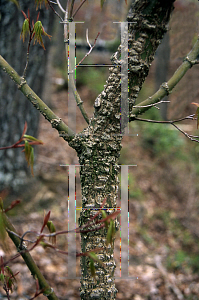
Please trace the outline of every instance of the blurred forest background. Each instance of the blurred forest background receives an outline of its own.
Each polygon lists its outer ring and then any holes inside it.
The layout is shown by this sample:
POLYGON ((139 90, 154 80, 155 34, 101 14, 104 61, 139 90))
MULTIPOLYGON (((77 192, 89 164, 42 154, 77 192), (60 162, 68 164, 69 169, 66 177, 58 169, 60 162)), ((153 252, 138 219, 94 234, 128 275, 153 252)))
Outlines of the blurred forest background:
MULTIPOLYGON (((132 122, 129 129, 131 136, 124 136, 120 163, 126 165, 138 165, 129 169, 129 280, 120 279, 120 248, 119 231, 116 235, 115 256, 117 265, 116 274, 117 299, 130 300, 163 300, 182 299, 199 300, 199 163, 199 144, 190 141, 170 125, 132 122)), ((22 199, 21 204, 9 213, 12 220, 19 232, 30 230, 39 230, 42 223, 43 211, 51 210, 52 219, 56 226, 57 230, 66 229, 68 216, 67 206, 68 196, 68 167, 63 165, 78 164, 76 153, 63 141, 44 118, 40 116, 39 137, 45 144, 38 147, 35 165, 35 175, 30 184, 16 192, 8 193, 4 200, 8 204, 17 198, 22 199)), ((158 50, 149 75, 139 96, 139 102, 152 95, 162 83, 169 79, 191 49, 199 33, 199 1, 177 0, 167 34, 158 50)), ((101 32, 93 52, 84 60, 83 64, 110 64, 110 57, 120 42, 120 25, 116 22, 124 20, 128 10, 125 1, 106 0, 102 11, 98 0, 86 2, 77 15, 75 21, 84 21, 85 23, 76 25, 77 43, 77 63, 82 59, 87 51, 86 44, 86 28, 88 28, 88 36, 92 45, 98 32, 101 32)), ((67 64, 63 42, 63 30, 57 18, 54 24, 54 29, 47 69, 47 81, 42 97, 60 118, 67 122, 67 64)), ((167 99, 170 103, 161 105, 159 110, 153 108, 142 116, 151 119, 168 120, 175 119, 194 113, 196 108, 190 102, 199 102, 199 65, 190 69, 167 99)), ((33 256, 46 277, 52 284, 60 299, 71 300, 79 299, 79 280, 67 280, 67 257, 58 255, 51 250, 38 246, 33 252, 33 256)), ((90 117, 92 115, 94 101, 103 88, 108 75, 108 67, 103 66, 81 67, 77 68, 76 84, 77 88, 90 117)), ((33 295, 35 290, 34 282, 21 259, 13 261, 13 270, 20 272, 12 299, 24 299, 33 295)), ((181 123, 180 128, 191 134, 199 134, 195 121, 181 123)), ((81 208, 81 194, 77 167, 77 191, 77 219, 81 208)), ((77 131, 83 130, 86 124, 77 109, 77 131)), ((59 237, 58 242, 59 248, 67 251, 66 237, 59 237)), ((11 251, 9 255, 0 249, 0 254, 6 259, 17 251, 10 245, 11 251)), ((77 236, 77 248, 80 252, 79 236, 77 236)), ((0 289, 0 300, 4 292, 0 289)), ((77 263, 77 276, 79 276, 79 268, 77 263)), ((31 122, 27 125, 31 129, 31 122)))

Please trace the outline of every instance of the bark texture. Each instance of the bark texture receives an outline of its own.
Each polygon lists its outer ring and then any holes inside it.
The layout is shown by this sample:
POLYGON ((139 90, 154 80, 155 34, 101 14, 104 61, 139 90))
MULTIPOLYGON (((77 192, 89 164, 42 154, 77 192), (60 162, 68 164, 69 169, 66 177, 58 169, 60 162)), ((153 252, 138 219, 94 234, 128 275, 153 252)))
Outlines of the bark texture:
MULTIPOLYGON (((139 0, 132 3, 127 19, 129 23, 128 28, 128 57, 121 58, 121 45, 116 53, 112 57, 113 67, 109 68, 110 73, 104 89, 95 102, 95 111, 93 116, 90 121, 88 128, 76 136, 69 144, 71 147, 75 148, 78 154, 81 167, 82 205, 82 210, 79 222, 80 225, 85 224, 101 205, 104 198, 108 198, 105 207, 109 210, 116 208, 116 203, 118 187, 118 161, 120 154, 122 135, 125 129, 120 127, 121 86, 120 82, 121 78, 121 63, 125 64, 128 60, 128 72, 129 88, 129 99, 125 99, 130 111, 135 103, 139 92, 147 75, 156 50, 163 36, 167 30, 166 26, 173 8, 173 1, 153 1, 139 0)), ((104 247, 103 251, 98 255, 101 261, 105 264, 106 268, 104 269, 97 263, 95 263, 96 271, 96 280, 91 276, 89 266, 89 260, 86 256, 81 259, 81 267, 82 271, 81 280, 81 299, 87 300, 92 299, 115 299, 116 295, 116 290, 114 282, 114 277, 115 263, 113 257, 113 249, 106 245, 106 229, 102 229, 96 232, 91 232, 82 234, 82 251, 84 252, 96 248, 104 247)))
MULTIPOLYGON (((9 146, 16 142, 22 134, 25 121, 27 121, 28 127, 28 134, 36 137, 37 135, 39 120, 39 114, 25 98, 17 89, 16 85, 0 70, 0 130, 1 136, 0 143, 0 147, 9 146)), ((0 6, 0 48, 1 54, 14 68, 18 73, 22 76, 26 61, 26 57, 28 37, 24 43, 20 39, 20 35, 24 18, 21 12, 22 9, 27 14, 29 8, 31 18, 36 21, 37 13, 34 5, 34 1, 25 1, 19 0, 20 10, 10 1, 2 0, 0 6)), ((25 183, 27 178, 27 174, 31 174, 27 168, 27 164, 24 155, 19 149, 0 150, 0 190, 6 187, 17 189, 21 185, 25 183)), ((47 59, 50 46, 50 41, 44 37, 44 43, 47 50, 45 52, 40 45, 30 46, 30 58, 27 73, 27 81, 37 94, 41 96, 44 85, 47 59)), ((54 15, 50 10, 41 10, 40 15, 40 19, 46 31, 51 31, 53 23, 54 15)))

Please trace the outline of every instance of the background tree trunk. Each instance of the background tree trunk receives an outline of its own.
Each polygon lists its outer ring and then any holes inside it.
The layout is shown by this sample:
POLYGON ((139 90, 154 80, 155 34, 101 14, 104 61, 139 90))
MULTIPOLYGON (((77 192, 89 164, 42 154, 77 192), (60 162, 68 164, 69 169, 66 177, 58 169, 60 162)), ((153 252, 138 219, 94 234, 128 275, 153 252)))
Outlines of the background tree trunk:
MULTIPOLYGON (((23 131, 25 121, 27 121, 29 135, 37 136, 39 120, 39 114, 35 109, 17 89, 16 84, 12 82, 5 76, 1 69, 0 74, 0 130, 1 136, 0 143, 0 147, 11 145, 19 139, 23 131)), ((34 1, 25 1, 19 0, 20 9, 10 1, 6 0, 2 0, 0 6, 0 44, 1 54, 18 73, 22 76, 26 61, 26 57, 28 38, 23 43, 20 39, 20 34, 24 18, 20 10, 22 10, 27 14, 29 8, 31 18, 36 22, 37 13, 35 8, 34 1)), ((16 190, 22 184, 26 183, 27 177, 30 172, 27 168, 27 164, 24 155, 20 149, 0 150, 0 190, 6 187, 12 188, 16 190)), ((50 40, 44 37, 44 41, 46 52, 40 45, 30 46, 30 58, 28 67, 26 80, 37 94, 41 96, 44 86, 47 61, 50 45, 50 40)), ((40 10, 40 19, 46 31, 51 32, 54 16, 51 10, 40 10)))

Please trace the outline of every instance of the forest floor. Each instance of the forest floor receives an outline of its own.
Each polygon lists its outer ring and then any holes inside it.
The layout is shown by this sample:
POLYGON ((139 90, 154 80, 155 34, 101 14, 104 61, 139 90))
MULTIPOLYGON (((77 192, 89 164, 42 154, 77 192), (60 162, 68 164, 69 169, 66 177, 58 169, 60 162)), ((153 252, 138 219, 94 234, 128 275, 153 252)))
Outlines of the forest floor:
MULTIPOLYGON (((199 206, 197 181, 198 183, 199 170, 194 162, 197 158, 198 148, 194 146, 190 146, 191 142, 170 129, 146 127, 146 124, 136 124, 131 129, 135 136, 124 136, 123 147, 121 154, 121 164, 136 164, 138 167, 129 167, 129 279, 120 279, 120 242, 119 233, 116 234, 115 251, 115 258, 117 266, 115 274, 116 278, 116 286, 118 290, 117 299, 130 300, 171 300, 182 299, 199 300, 199 237, 198 214, 199 206)), ((67 204, 68 196, 68 167, 59 165, 79 164, 75 151, 68 146, 49 125, 43 117, 41 123, 39 137, 45 144, 38 148, 35 176, 30 187, 23 189, 23 193, 19 196, 22 201, 19 207, 10 212, 10 218, 20 233, 30 230, 41 230, 44 211, 51 211, 51 219, 58 230, 66 229, 68 216, 67 204), (20 211, 20 216, 15 213, 20 211)), ((32 251, 32 255, 45 276, 53 288, 60 300, 79 300, 79 279, 72 280, 67 278, 67 256, 55 253, 54 249, 45 249, 39 246, 32 251)), ((18 271, 16 287, 11 295, 11 299, 24 300, 34 296, 36 285, 27 268, 21 258, 17 258, 10 264, 14 272, 18 271)), ((67 91, 53 89, 51 107, 63 120, 67 122, 67 91)), ((67 251, 67 236, 58 237, 58 245, 60 249, 67 251)), ((77 166, 77 207, 81 205, 81 197, 77 166)), ((2 249, 1 254, 6 260, 17 252, 10 243, 10 253, 6 255, 2 249)), ((81 117, 77 111, 77 130, 82 130, 86 124, 81 121, 81 117)), ((84 99, 92 98, 92 92, 81 88, 81 94, 84 99)), ((84 103, 90 117, 92 114, 92 107, 91 103, 84 103)), ((76 249, 80 252, 80 240, 78 234, 76 249)), ((78 278, 80 271, 78 258, 76 270, 78 278)), ((1 288, 0 299, 4 298, 1 288)), ((42 295, 36 299, 45 299, 42 295)))

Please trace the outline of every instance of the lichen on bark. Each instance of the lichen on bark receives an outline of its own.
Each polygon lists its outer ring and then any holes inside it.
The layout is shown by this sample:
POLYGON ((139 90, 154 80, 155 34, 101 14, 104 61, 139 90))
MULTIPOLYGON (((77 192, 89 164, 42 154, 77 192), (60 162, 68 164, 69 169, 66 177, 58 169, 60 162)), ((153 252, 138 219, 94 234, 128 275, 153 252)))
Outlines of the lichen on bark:
MULTIPOLYGON (((76 149, 81 167, 80 171, 82 195, 82 209, 79 221, 80 225, 85 224, 91 216, 93 216, 100 207, 104 199, 107 199, 105 206, 110 211, 116 208, 116 204, 119 181, 118 178, 119 167, 118 162, 120 154, 122 137, 127 121, 121 129, 120 119, 121 117, 120 111, 121 103, 121 65, 126 63, 126 58, 121 58, 121 45, 112 57, 113 66, 109 70, 109 76, 103 90, 94 103, 95 110, 87 128, 80 133, 76 135, 69 145, 76 149)), ((167 24, 171 12, 173 8, 173 1, 156 1, 139 0, 133 1, 127 18, 128 24, 128 70, 129 96, 126 100, 130 112, 134 105, 140 90, 145 79, 148 74, 151 63, 154 58, 155 52, 162 39, 164 34, 167 30, 167 24)), ((88 265, 89 261, 88 257, 82 257, 81 262, 82 273, 80 294, 82 299, 115 299, 116 293, 113 274, 115 269, 115 263, 113 257, 113 249, 106 245, 106 229, 103 228, 96 232, 81 233, 83 252, 96 248, 104 248, 98 255, 102 262, 107 266, 105 270, 96 262, 96 281, 91 275, 88 265)))

